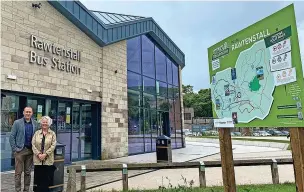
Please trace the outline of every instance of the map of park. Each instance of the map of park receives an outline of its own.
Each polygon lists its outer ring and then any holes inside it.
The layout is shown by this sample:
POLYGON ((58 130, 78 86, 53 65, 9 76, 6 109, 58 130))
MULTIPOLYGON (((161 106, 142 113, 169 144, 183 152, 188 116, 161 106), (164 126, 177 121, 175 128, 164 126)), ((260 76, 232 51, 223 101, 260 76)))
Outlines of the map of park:
POLYGON ((233 118, 234 123, 247 123, 257 118, 262 120, 268 115, 274 99, 272 95, 275 87, 274 77, 270 69, 269 62, 271 57, 269 49, 266 47, 265 42, 262 40, 253 44, 249 49, 245 50, 240 53, 235 65, 235 68, 228 68, 216 73, 212 78, 211 88, 212 94, 212 100, 216 108, 214 108, 218 118, 233 118))

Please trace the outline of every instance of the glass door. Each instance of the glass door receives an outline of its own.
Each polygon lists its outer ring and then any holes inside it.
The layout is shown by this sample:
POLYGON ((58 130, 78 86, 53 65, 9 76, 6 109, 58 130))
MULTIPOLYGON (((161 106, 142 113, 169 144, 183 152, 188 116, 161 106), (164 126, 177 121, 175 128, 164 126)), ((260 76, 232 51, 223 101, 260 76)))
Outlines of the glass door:
POLYGON ((80 109, 81 107, 79 103, 75 102, 73 104, 72 123, 73 121, 72 136, 72 160, 76 160, 80 159, 80 155, 79 150, 80 152, 79 148, 81 147, 80 140, 81 140, 80 133, 80 120, 81 114, 80 109))
POLYGON ((92 136, 91 131, 92 133, 92 111, 91 104, 87 104, 75 102, 73 103, 72 122, 72 126, 73 124, 72 131, 72 160, 75 161, 79 160, 92 158, 92 136))
POLYGON ((32 107, 33 111, 33 116, 32 116, 34 120, 39 121, 44 114, 45 116, 45 99, 40 98, 36 98, 30 97, 27 99, 27 106, 28 106, 32 107))
POLYGON ((71 135, 72 131, 71 112, 72 112, 72 103, 70 102, 59 101, 58 106, 57 125, 57 142, 58 142, 65 145, 65 163, 70 163, 71 161, 72 143, 72 139, 71 135))
POLYGON ((87 159, 92 158, 92 108, 91 104, 83 104, 82 103, 80 112, 81 116, 80 123, 81 126, 79 131, 80 137, 80 151, 79 149, 81 159, 87 159))

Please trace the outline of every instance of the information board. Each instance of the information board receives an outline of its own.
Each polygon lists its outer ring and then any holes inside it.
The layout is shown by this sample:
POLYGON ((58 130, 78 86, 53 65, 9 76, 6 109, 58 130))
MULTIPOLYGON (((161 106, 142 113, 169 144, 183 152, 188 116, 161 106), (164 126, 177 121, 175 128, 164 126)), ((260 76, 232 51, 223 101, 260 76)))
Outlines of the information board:
POLYGON ((213 108, 214 123, 215 127, 304 127, 303 115, 304 83, 295 16, 294 5, 292 4, 283 9, 244 29, 214 45, 208 48, 208 58, 213 108))

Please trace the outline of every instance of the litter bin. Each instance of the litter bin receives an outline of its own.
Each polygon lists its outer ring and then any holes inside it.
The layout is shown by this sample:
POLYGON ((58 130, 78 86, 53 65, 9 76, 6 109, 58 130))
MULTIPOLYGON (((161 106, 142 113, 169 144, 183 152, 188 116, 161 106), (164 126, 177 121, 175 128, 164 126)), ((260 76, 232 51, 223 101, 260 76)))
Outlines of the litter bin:
POLYGON ((156 138, 156 147, 157 163, 165 162, 167 163, 172 162, 172 155, 171 140, 170 138, 164 135, 162 135, 156 138))
POLYGON ((41 186, 45 186, 49 185, 49 191, 52 192, 62 192, 64 188, 64 163, 65 149, 65 145, 61 144, 57 142, 56 147, 54 151, 54 162, 53 166, 52 166, 45 165, 35 166, 34 171, 34 181, 33 190, 34 192, 38 192, 45 191, 45 189, 38 188, 37 186, 38 182, 41 186), (46 178, 45 175, 51 175, 50 176, 50 178, 46 178), (45 172, 49 173, 45 174, 45 172))
POLYGON ((62 144, 57 142, 56 147, 54 153, 54 166, 56 167, 51 185, 49 186, 50 192, 62 192, 64 188, 64 169, 65 151, 65 145, 62 144))

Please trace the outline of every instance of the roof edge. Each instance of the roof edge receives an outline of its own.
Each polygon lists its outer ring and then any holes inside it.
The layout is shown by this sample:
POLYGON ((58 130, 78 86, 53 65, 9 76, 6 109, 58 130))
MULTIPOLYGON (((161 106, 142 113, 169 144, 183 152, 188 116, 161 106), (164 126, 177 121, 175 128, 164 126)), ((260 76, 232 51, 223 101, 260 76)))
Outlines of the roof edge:
POLYGON ((99 45, 104 46, 120 41, 125 40, 141 35, 148 34, 160 45, 162 49, 166 51, 169 56, 173 59, 175 63, 179 65, 183 68, 185 65, 185 55, 179 48, 162 29, 154 20, 153 18, 149 17, 138 20, 121 23, 110 25, 106 25, 96 16, 89 10, 79 1, 56 1, 48 0, 49 3, 69 20, 99 45))

